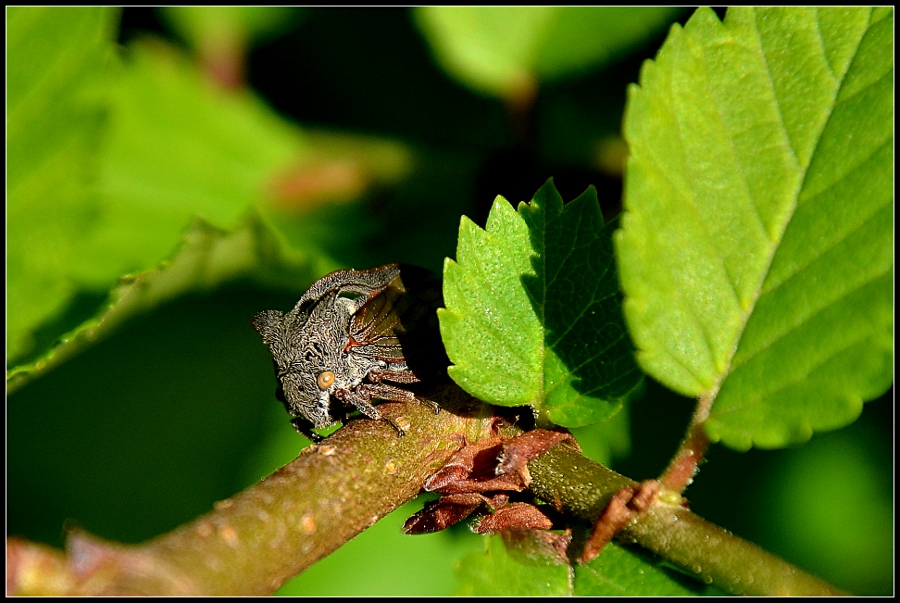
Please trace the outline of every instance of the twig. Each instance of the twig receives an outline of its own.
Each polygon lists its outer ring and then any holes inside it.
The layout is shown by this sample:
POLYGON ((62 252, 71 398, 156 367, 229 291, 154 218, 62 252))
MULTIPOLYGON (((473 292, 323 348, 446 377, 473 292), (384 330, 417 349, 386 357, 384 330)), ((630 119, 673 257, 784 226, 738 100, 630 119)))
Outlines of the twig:
MULTIPOLYGON (((841 595, 846 594, 820 579, 709 522, 704 520, 683 507, 658 501, 638 516, 634 523, 624 527, 618 534, 618 541, 642 546, 701 581, 733 594, 760 595, 841 595)), ((566 444, 562 444, 528 464, 534 493, 561 511, 594 525, 616 492, 637 483, 585 457, 566 444)))
POLYGON ((128 546, 105 542, 79 531, 69 535, 66 556, 55 550, 16 539, 8 540, 7 594, 104 595, 267 595, 419 493, 423 481, 444 463, 468 439, 477 440, 490 422, 467 411, 481 407, 455 386, 448 386, 434 394, 434 399, 447 409, 436 415, 431 407, 421 403, 383 404, 378 409, 404 427, 406 435, 400 439, 387 423, 368 420, 354 420, 317 446, 307 448, 297 459, 239 494, 215 504, 213 511, 164 535, 140 545, 128 546))

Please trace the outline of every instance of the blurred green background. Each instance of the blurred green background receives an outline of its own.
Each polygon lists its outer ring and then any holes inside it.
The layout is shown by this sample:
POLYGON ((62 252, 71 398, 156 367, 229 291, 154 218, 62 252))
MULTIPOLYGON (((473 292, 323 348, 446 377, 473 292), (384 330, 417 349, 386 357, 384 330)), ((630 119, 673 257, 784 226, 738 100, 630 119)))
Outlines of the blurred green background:
MULTIPOLYGON (((260 309, 288 309, 313 279, 341 265, 362 268, 400 260, 439 270, 444 257, 453 257, 460 215, 482 224, 495 195, 526 201, 549 176, 567 200, 594 184, 607 218, 619 212, 624 148, 619 135, 627 84, 637 81, 641 61, 654 56, 672 22, 685 22, 691 11, 662 9, 498 10, 479 14, 401 9, 276 9, 236 10, 131 8, 97 16, 119 45, 112 57, 88 58, 41 71, 36 59, 78 32, 79 19, 63 9, 23 9, 9 16, 7 366, 27 366, 28 381, 9 390, 7 401, 7 532, 62 547, 64 526, 69 520, 111 541, 141 542, 191 519, 295 457, 306 441, 295 433, 274 394, 271 360, 248 319, 260 309), (112 295, 119 277, 131 273, 143 284, 112 295), (190 227, 194 215, 202 215, 209 230, 190 227)), ((867 405, 857 423, 793 449, 737 453, 715 446, 688 495, 696 512, 856 594, 891 594, 893 586, 893 390, 867 405)), ((422 503, 413 501, 281 589, 285 595, 440 595, 455 592, 455 560, 484 544, 463 527, 431 536, 403 537, 399 526, 422 503)), ((656 475, 664 468, 689 419, 692 403, 650 383, 623 421, 577 434, 586 451, 636 480, 656 475)), ((102 55, 103 41, 90 47, 82 56, 102 55)), ((76 56, 75 44, 59 56, 76 56)))

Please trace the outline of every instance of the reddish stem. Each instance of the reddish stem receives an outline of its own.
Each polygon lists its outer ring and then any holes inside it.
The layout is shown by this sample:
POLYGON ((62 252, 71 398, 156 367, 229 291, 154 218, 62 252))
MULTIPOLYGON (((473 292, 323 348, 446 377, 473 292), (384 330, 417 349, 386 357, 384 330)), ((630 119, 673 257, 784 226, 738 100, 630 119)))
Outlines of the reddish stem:
POLYGON ((705 455, 709 442, 704 426, 709 414, 716 392, 711 392, 700 397, 692 419, 685 436, 668 466, 658 480, 664 490, 682 493, 693 480, 705 455))

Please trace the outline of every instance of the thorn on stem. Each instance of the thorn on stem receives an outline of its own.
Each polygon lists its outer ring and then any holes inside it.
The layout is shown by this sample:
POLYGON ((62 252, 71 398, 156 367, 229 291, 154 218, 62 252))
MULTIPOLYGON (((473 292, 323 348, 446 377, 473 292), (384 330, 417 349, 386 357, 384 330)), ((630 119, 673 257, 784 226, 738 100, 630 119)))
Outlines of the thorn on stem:
POLYGON ((624 487, 614 494, 612 498, 595 524, 581 555, 578 560, 580 564, 587 564, 598 556, 604 546, 624 527, 649 508, 657 500, 660 490, 660 483, 656 480, 646 480, 638 484, 624 487))

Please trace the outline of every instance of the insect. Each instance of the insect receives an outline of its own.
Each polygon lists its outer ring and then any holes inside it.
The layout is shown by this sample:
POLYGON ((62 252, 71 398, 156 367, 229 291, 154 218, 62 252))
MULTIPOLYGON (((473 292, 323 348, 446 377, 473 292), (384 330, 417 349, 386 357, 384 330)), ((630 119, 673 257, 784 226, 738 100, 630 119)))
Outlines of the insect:
POLYGON ((250 321, 272 353, 278 385, 276 394, 293 418, 291 422, 298 431, 316 443, 324 438, 312 431, 344 421, 348 411, 357 410, 369 418, 386 421, 402 436, 403 430, 373 406, 374 400, 410 401, 417 400, 413 387, 445 375, 448 362, 440 339, 436 311, 442 304, 440 284, 423 269, 405 265, 389 264, 368 270, 340 270, 327 275, 313 284, 287 314, 274 310, 260 312, 250 321))

